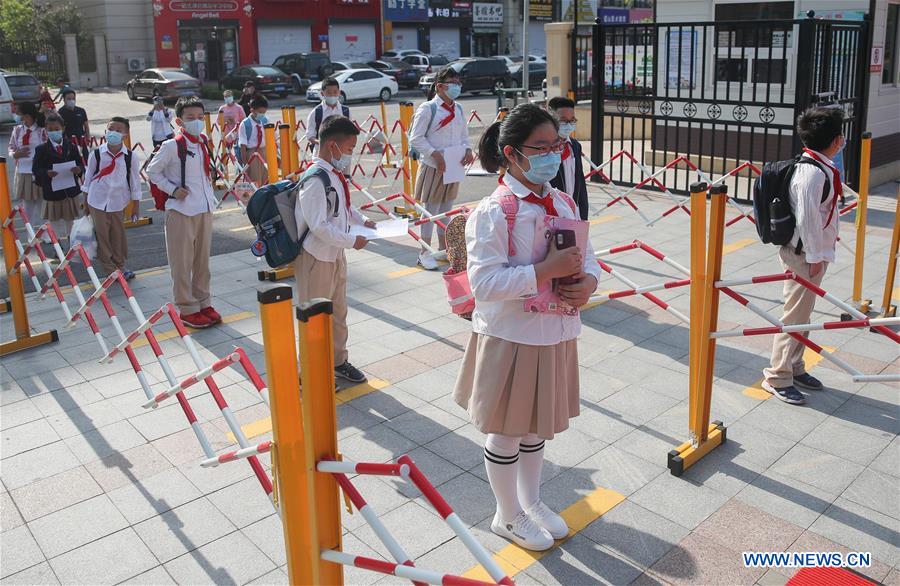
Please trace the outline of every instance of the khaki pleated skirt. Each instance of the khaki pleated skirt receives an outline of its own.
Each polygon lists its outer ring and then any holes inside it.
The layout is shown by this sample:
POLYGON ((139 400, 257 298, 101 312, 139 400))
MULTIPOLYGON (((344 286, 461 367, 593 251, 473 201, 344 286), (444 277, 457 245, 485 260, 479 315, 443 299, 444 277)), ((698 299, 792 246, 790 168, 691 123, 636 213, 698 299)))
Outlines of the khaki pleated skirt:
POLYGON ((443 184, 443 175, 435 168, 424 164, 420 164, 418 170, 414 191, 415 200, 425 203, 434 203, 439 204, 448 201, 452 201, 456 199, 459 191, 459 183, 443 184))
POLYGON ((59 201, 44 201, 43 210, 43 217, 49 221, 74 221, 82 216, 81 195, 74 197, 68 197, 59 201))
POLYGON ((550 439, 569 427, 569 419, 580 414, 577 343, 575 339, 550 346, 535 346, 516 343, 490 336, 473 333, 467 345, 454 393, 455 402, 468 411, 473 425, 481 432, 521 437, 533 432, 543 439, 550 439))
POLYGON ((43 192, 42 188, 33 182, 33 175, 30 173, 15 173, 14 182, 14 190, 13 199, 30 201, 41 200, 43 196, 43 192))

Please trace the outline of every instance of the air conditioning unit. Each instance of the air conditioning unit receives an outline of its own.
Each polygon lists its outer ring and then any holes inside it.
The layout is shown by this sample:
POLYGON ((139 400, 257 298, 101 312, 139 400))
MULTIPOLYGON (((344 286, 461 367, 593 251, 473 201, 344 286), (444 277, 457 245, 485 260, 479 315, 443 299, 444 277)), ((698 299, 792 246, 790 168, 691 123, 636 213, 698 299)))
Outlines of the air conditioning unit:
POLYGON ((145 63, 145 59, 142 57, 134 57, 132 58, 128 58, 127 64, 129 72, 140 72, 146 68, 145 63))

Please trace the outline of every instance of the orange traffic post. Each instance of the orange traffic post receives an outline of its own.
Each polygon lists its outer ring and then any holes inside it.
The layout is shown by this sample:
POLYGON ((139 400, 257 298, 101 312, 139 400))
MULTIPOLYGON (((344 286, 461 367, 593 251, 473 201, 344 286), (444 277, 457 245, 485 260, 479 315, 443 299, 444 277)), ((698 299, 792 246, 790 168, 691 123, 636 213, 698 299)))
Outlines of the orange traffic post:
MULTIPOLYGON (((5 263, 9 293, 9 298, 5 304, 12 311, 15 335, 15 340, 0 343, 0 357, 19 351, 49 343, 58 341, 58 335, 55 329, 39 333, 32 333, 29 323, 22 279, 22 270, 10 272, 14 266, 19 255, 16 245, 16 237, 12 221, 6 228, 2 229, 2 246, 5 263)), ((0 157, 0 224, 9 217, 12 209, 7 180, 6 158, 0 157)))
MULTIPOLYGON (((690 381, 691 386, 689 406, 692 412, 689 417, 690 439, 668 453, 668 467, 672 475, 679 476, 713 449, 726 441, 726 429, 721 422, 709 422, 715 358, 716 340, 711 334, 718 326, 718 316, 719 291, 714 284, 720 279, 725 225, 725 207, 727 203, 727 186, 720 184, 710 188, 711 206, 709 217, 709 235, 706 255, 705 274, 700 274, 692 261, 691 272, 692 283, 691 290, 695 292, 693 279, 702 278, 700 289, 702 296, 701 314, 699 322, 692 319, 690 325, 691 330, 690 381)), ((696 300, 692 298, 691 305, 692 312, 697 310, 696 300)))
POLYGON ((689 429, 692 435, 699 415, 699 402, 697 382, 699 369, 700 328, 693 325, 700 323, 702 318, 703 287, 705 279, 706 213, 706 199, 708 186, 704 181, 690 185, 690 249, 691 261, 689 353, 689 429))
POLYGON ((300 167, 299 160, 299 147, 297 142, 296 133, 297 126, 296 121, 296 106, 288 106, 288 118, 286 122, 290 125, 290 158, 291 156, 290 168, 292 172, 299 172, 300 167))
MULTIPOLYGON (((134 221, 130 218, 134 215, 134 211, 138 203, 130 199, 123 212, 123 219, 124 227, 129 228, 151 224, 152 224, 152 218, 146 217, 139 217, 134 221)), ((123 146, 131 151, 132 143, 130 133, 126 133, 123 137, 123 146)))
POLYGON ((317 513, 314 485, 316 462, 312 456, 311 445, 306 440, 303 418, 292 312, 292 287, 281 285, 257 292, 259 302, 273 432, 272 467, 276 500, 282 522, 290 584, 319 584, 319 552, 315 521, 317 513))
POLYGON ((291 141, 290 134, 290 126, 283 122, 279 127, 281 154, 280 162, 281 166, 281 178, 287 178, 291 172, 291 164, 290 145, 291 141))
POLYGON ((898 245, 900 245, 900 190, 898 190, 897 205, 896 205, 894 222, 891 245, 888 251, 888 262, 881 311, 881 317, 893 317, 897 315, 897 306, 891 303, 896 274, 898 259, 898 245))
POLYGON ((400 102, 400 109, 401 143, 401 151, 403 158, 401 165, 404 170, 404 193, 409 194, 412 192, 411 183, 411 160, 409 156, 409 134, 411 127, 413 114, 411 102, 400 102))
POLYGON ((380 105, 382 124, 383 134, 385 138, 386 143, 384 147, 384 166, 391 166, 390 157, 390 150, 387 144, 389 142, 388 137, 388 125, 385 102, 381 100, 380 105))
MULTIPOLYGON (((337 449, 337 427, 335 394, 332 320, 333 306, 330 300, 318 298, 300 305, 296 311, 299 328, 300 371, 302 376, 303 414, 302 421, 312 453, 310 464, 314 467, 322 460, 340 460, 337 449)), ((318 542, 317 550, 341 550, 341 509, 339 487, 333 475, 320 473, 314 476, 316 510, 315 523, 318 542)), ((343 569, 342 565, 319 561, 319 581, 311 582, 318 585, 343 585, 343 569)))
MULTIPOLYGON (((862 138, 860 157, 859 180, 859 187, 855 221, 856 237, 853 280, 851 300, 851 304, 865 314, 869 312, 872 301, 868 299, 862 300, 862 286, 865 251, 865 244, 867 224, 867 203, 869 187, 869 174, 872 136, 870 132, 864 132, 862 138)), ((847 318, 841 317, 848 320, 853 318, 848 314, 844 314, 847 318)))
POLYGON ((265 154, 265 158, 269 184, 277 182, 279 170, 278 162, 277 147, 275 136, 275 124, 269 123, 264 126, 265 154))
POLYGON ((211 113, 205 110, 204 115, 205 132, 208 139, 212 142, 212 130, 211 113))

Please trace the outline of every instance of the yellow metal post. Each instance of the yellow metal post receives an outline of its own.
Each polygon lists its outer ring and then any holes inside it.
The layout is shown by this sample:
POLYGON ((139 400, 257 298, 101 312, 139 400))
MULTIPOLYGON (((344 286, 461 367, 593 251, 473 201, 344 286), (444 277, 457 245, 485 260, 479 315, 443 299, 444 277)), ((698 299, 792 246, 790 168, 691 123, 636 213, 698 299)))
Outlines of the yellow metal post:
POLYGON ((689 429, 693 434, 699 415, 699 389, 697 385, 699 368, 700 326, 702 315, 703 287, 705 279, 706 213, 706 198, 708 186, 704 181, 690 185, 690 211, 690 243, 691 265, 689 343, 689 429))
POLYGON ((205 130, 206 136, 212 141, 212 132, 211 113, 207 111, 208 112, 204 112, 204 116, 205 130))
POLYGON ((306 439, 302 413, 297 357, 295 350, 295 332, 292 316, 292 288, 281 284, 258 292, 267 377, 271 408, 274 447, 272 457, 277 501, 282 522, 290 584, 319 584, 320 560, 315 520, 317 513, 314 484, 316 462, 312 456, 311 445, 306 439))
MULTIPOLYGON (((311 444, 313 463, 326 459, 338 460, 332 326, 331 317, 333 310, 331 301, 324 299, 314 299, 297 307, 297 317, 299 325, 299 344, 303 402, 303 424, 311 444)), ((318 540, 318 550, 341 550, 341 510, 339 486, 331 474, 316 474, 314 480, 317 511, 315 520, 318 540)), ((320 562, 320 578, 316 585, 334 585, 343 584, 343 569, 340 565, 320 562)))
POLYGON ((277 147, 275 137, 275 124, 269 123, 264 126, 265 146, 265 155, 268 177, 268 183, 274 183, 278 181, 278 175, 279 169, 278 164, 277 147))
MULTIPOLYGON (((13 274, 10 273, 19 255, 15 243, 14 225, 10 224, 7 229, 2 229, 2 247, 8 279, 9 299, 6 306, 11 306, 16 340, 0 343, 0 357, 25 349, 57 341, 59 336, 55 330, 32 334, 27 314, 22 277, 23 266, 13 274)), ((0 157, 0 224, 8 217, 12 209, 7 180, 6 158, 0 157)))
POLYGON ((412 102, 401 102, 400 105, 401 142, 402 166, 405 172, 404 177, 404 193, 408 194, 412 193, 411 180, 412 175, 411 160, 409 156, 409 146, 408 134, 411 128, 413 112, 412 111, 412 102))
POLYGON ((872 136, 870 132, 865 132, 862 137, 860 157, 858 202, 856 210, 856 238, 854 272, 851 302, 863 312, 868 312, 872 300, 862 300, 862 285, 865 251, 865 242, 867 223, 867 202, 869 186, 869 180, 871 145, 872 136))
MULTIPOLYGON (((134 200, 130 200, 123 211, 123 221, 125 228, 130 228, 145 225, 152 224, 152 219, 148 217, 139 217, 136 221, 132 221, 131 218, 135 213, 135 209, 138 204, 134 200)), ((132 143, 130 133, 126 133, 123 137, 123 146, 131 151, 132 143)))
MULTIPOLYGON (((386 107, 384 101, 381 101, 380 104, 382 123, 383 133, 385 137, 386 142, 388 142, 388 124, 386 111, 386 107)), ((389 148, 387 148, 387 144, 385 144, 384 151, 384 166, 390 166, 390 155, 389 148)))
POLYGON ((291 141, 290 134, 290 125, 282 123, 279 128, 281 151, 281 156, 280 160, 281 166, 281 178, 287 178, 291 172, 290 163, 291 165, 290 146, 291 141))
POLYGON ((897 306, 891 304, 892 295, 896 274, 898 259, 898 245, 900 245, 900 189, 898 189, 898 194, 894 222, 891 245, 888 251, 888 263, 884 290, 881 311, 881 317, 892 317, 896 315, 897 311, 897 306))
POLYGON ((287 122, 290 126, 290 151, 291 163, 290 168, 293 173, 299 171, 299 149, 296 137, 297 126, 296 119, 296 107, 291 105, 288 109, 288 120, 287 122))

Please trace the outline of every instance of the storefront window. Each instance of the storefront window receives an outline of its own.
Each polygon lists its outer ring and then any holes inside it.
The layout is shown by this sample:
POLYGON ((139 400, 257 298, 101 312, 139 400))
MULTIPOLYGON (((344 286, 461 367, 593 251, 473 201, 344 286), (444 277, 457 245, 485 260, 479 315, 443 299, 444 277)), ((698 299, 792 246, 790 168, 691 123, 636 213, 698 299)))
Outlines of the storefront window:
POLYGON ((181 68, 203 81, 216 81, 229 74, 238 66, 237 26, 233 26, 204 23, 204 25, 192 25, 182 26, 179 30, 179 51, 181 68))

